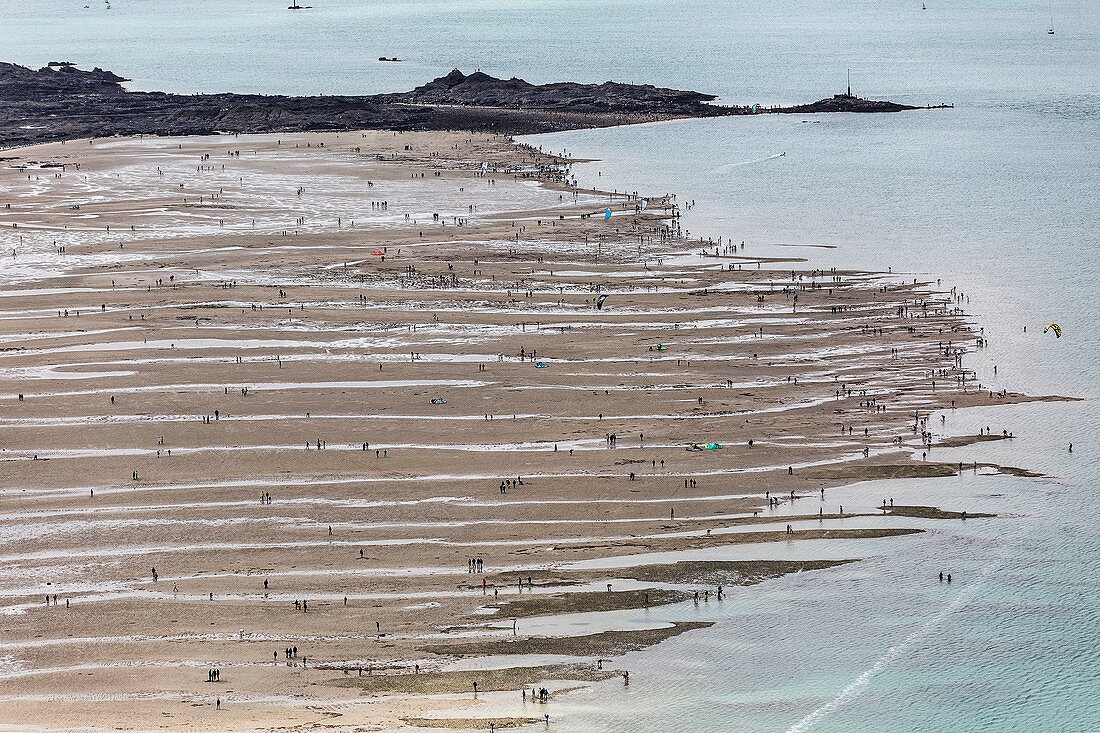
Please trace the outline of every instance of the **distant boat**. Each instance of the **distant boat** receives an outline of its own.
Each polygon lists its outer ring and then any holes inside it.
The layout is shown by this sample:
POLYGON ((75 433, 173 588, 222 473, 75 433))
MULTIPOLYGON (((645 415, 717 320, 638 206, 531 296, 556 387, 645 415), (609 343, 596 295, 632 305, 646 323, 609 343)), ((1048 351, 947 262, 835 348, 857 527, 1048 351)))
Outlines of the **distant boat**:
POLYGON ((925 4, 923 2, 922 5, 921 9, 922 11, 927 10, 927 8, 925 4))
POLYGON ((1053 7, 1052 2, 1049 4, 1050 14, 1050 25, 1047 32, 1048 35, 1055 35, 1055 32, 1053 18, 1053 7))
POLYGON ((297 0, 293 0, 293 4, 290 6, 288 6, 288 9, 296 10, 299 9, 307 9, 313 6, 302 6, 298 4, 297 0))

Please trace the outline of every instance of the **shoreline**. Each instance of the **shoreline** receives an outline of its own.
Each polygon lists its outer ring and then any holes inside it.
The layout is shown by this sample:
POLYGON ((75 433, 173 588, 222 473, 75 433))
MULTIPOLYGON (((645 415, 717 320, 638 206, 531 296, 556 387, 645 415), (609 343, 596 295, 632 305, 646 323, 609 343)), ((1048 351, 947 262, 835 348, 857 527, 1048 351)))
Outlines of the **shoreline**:
MULTIPOLYGON (((189 666, 133 672, 105 667, 87 682, 68 670, 0 679, 0 694, 49 694, 59 686, 131 695, 149 685, 202 699, 201 666, 223 667, 241 703, 228 705, 226 729, 262 729, 266 705, 245 700, 271 686, 332 700, 322 665, 363 663, 409 671, 426 638, 486 634, 485 647, 508 643, 510 630, 485 632, 479 610, 503 590, 504 600, 554 606, 513 564, 560 566, 642 547, 661 553, 719 544, 882 536, 921 531, 911 526, 832 528, 846 522, 957 518, 956 508, 897 507, 896 519, 827 504, 828 489, 870 479, 954 475, 950 464, 898 462, 894 454, 917 450, 909 413, 1029 400, 958 391, 937 328, 963 344, 975 334, 938 293, 873 274, 734 269, 673 262, 699 247, 670 233, 661 214, 633 210, 634 199, 534 182, 520 171, 552 160, 497 136, 475 141, 470 133, 307 133, 285 136, 308 148, 248 140, 255 154, 224 155, 231 138, 179 139, 185 150, 160 149, 155 163, 139 141, 53 145, 82 166, 45 185, 5 168, 10 187, 31 186, 34 203, 0 211, 6 245, 22 229, 15 263, 30 260, 43 293, 17 288, 0 301, 0 392, 17 420, 0 459, 0 522, 36 538, 35 553, 6 554, 16 582, 1 584, 15 642, 30 642, 33 632, 90 639, 89 629, 134 627, 149 638, 140 650, 103 638, 84 653, 141 664, 193 652, 189 666), (194 652, 155 639, 163 618, 186 634, 218 634, 194 652), (826 529, 712 534, 712 530, 766 522, 820 521, 826 529), (90 175, 96 201, 71 211, 69 180, 90 175), (243 222, 257 219, 275 235, 227 231, 210 212, 243 222), (88 216, 117 230, 94 238, 63 226, 88 216), (42 606, 44 576, 73 607, 42 606), (892 310, 922 302, 931 308, 890 322, 892 310), (278 648, 307 637, 300 657, 279 658, 278 648), (464 556, 486 562, 458 586, 464 556), (821 508, 821 515, 785 513, 794 500, 821 508), (399 144, 429 151, 427 159, 401 160, 399 144), (60 517, 69 529, 43 531, 42 512, 60 517), (30 215, 55 229, 7 228, 30 215), (185 206, 195 196, 214 196, 221 209, 185 206), (521 573, 514 586, 487 584, 503 571, 521 573), (149 430, 141 417, 187 416, 149 430), (50 265, 77 258, 73 272, 54 275, 50 265), (221 164, 250 181, 235 191, 221 164), (62 237, 64 253, 49 252, 46 232, 62 237), (368 412, 393 417, 377 427, 358 417, 368 412), (2 459, 53 450, 59 459, 2 459), (470 164, 491 155, 501 163, 483 171, 470 164), (80 545, 109 531, 110 545, 80 545), (944 371, 935 388, 924 372, 944 371), (289 606, 311 597, 308 613, 289 606), (359 226, 341 223, 354 208, 359 226), (413 571, 450 566, 450 574, 413 571)), ((152 721, 153 709, 133 700, 112 710, 58 703, 55 720, 152 721)), ((341 724, 415 719, 422 701, 402 700, 383 710, 340 708, 341 724)), ((614 570, 571 586, 550 586, 566 606, 630 575, 614 570)), ((50 658, 26 643, 21 668, 49 670, 50 658)), ((206 703, 172 726, 186 731, 208 725, 206 703)), ((19 712, 4 704, 0 722, 45 714, 32 703, 19 712)), ((565 646, 563 638, 519 637, 534 650, 565 646)), ((713 592, 716 580, 680 578, 680 586, 713 592)), ((610 605, 637 602, 636 587, 610 605)), ((304 722, 314 714, 281 702, 304 722)), ((460 716, 467 704, 447 701, 460 716)))

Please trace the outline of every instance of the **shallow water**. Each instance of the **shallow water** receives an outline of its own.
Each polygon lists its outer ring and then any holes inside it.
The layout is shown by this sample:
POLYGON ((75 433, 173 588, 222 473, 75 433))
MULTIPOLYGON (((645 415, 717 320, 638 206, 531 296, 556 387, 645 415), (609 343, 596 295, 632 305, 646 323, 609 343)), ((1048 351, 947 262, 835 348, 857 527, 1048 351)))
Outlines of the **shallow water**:
MULTIPOLYGON (((617 679, 554 700, 548 708, 558 729, 573 731, 640 729, 678 731, 710 730, 789 731, 935 730, 1094 731, 1100 708, 1091 690, 1100 665, 1090 651, 1098 643, 1100 543, 1088 524, 1077 519, 1083 501, 1080 480, 1097 472, 1096 460, 1053 450, 1050 442, 1064 438, 1062 405, 966 411, 950 417, 962 433, 1013 414, 1026 419, 1040 437, 996 445, 996 449, 1024 464, 1065 471, 1060 478, 1028 481, 969 472, 948 480, 868 482, 828 492, 827 500, 862 510, 872 508, 885 496, 900 504, 924 504, 998 512, 999 518, 926 522, 926 534, 891 539, 838 543, 800 542, 651 555, 578 563, 580 567, 613 567, 688 559, 779 559, 863 557, 864 561, 821 572, 801 573, 748 588, 727 588, 726 600, 574 617, 575 631, 650 626, 674 620, 717 620, 718 625, 669 640, 652 649, 617 660, 614 666, 631 670, 629 687, 617 679), (941 570, 954 576, 951 584, 937 580, 941 570)), ((965 461, 986 454, 970 448, 941 451, 940 459, 965 461)), ((498 714, 516 714, 531 707, 516 700, 496 702, 498 714)), ((1096 412, 1087 406, 1080 418, 1096 420, 1096 412)), ((545 633, 562 632, 549 621, 545 633)))

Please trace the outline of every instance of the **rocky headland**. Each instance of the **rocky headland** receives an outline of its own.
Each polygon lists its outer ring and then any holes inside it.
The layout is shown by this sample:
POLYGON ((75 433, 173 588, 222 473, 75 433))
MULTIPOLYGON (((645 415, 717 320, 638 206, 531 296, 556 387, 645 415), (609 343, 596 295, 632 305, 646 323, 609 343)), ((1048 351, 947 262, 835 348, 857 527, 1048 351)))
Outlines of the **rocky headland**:
POLYGON ((911 106, 841 95, 806 105, 773 108, 715 104, 716 95, 644 85, 606 82, 600 84, 564 83, 534 84, 518 78, 502 79, 480 72, 467 75, 457 69, 408 92, 355 96, 293 96, 226 93, 190 95, 126 90, 125 78, 104 69, 81 70, 70 62, 56 62, 37 70, 9 63, 0 63, 0 146, 11 147, 69 139, 132 135, 189 135, 347 129, 439 130, 456 129, 513 134, 526 134, 677 119, 782 112, 889 112, 917 109, 911 106))

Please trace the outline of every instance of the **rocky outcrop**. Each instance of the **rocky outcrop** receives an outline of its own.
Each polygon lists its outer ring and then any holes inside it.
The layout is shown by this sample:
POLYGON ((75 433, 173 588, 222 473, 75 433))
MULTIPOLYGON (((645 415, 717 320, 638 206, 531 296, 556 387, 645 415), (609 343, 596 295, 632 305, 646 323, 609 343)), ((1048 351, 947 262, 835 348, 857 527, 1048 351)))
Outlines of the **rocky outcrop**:
POLYGON ((557 83, 534 85, 520 78, 500 79, 481 72, 466 75, 456 68, 446 75, 404 94, 393 96, 409 103, 440 105, 438 104, 524 109, 564 110, 595 113, 622 112, 695 116, 710 116, 730 113, 730 108, 705 105, 715 99, 715 95, 643 85, 626 84, 608 81, 601 84, 557 83))
MULTIPOLYGON (((838 112, 861 113, 887 113, 929 108, 902 104, 886 101, 868 100, 849 94, 839 94, 808 104, 775 108, 769 111, 780 113, 825 113, 838 112)), ((938 105, 937 107, 950 107, 950 105, 938 105)))
POLYGON ((86 94, 120 94, 126 91, 120 84, 128 80, 98 68, 88 71, 79 70, 69 62, 52 62, 49 66, 35 70, 9 63, 0 62, 0 100, 6 102, 36 100, 86 94))
POLYGON ((297 97, 237 94, 179 95, 156 92, 128 92, 122 85, 124 78, 98 68, 88 72, 62 63, 37 70, 11 64, 0 64, 0 146, 9 147, 63 139, 132 134, 186 135, 225 132, 261 132, 339 129, 393 129, 402 130, 465 129, 520 134, 617 125, 676 118, 738 114, 748 110, 706 104, 715 97, 694 92, 618 83, 533 85, 521 79, 500 79, 481 73, 466 75, 457 70, 409 92, 363 96, 323 96, 297 97))
POLYGON ((777 109, 715 105, 713 94, 607 81, 600 84, 563 83, 533 84, 519 78, 501 79, 479 72, 467 75, 457 69, 409 92, 360 96, 321 96, 299 97, 230 94, 190 95, 127 91, 122 84, 128 80, 104 69, 81 70, 67 62, 58 62, 38 70, 0 62, 0 148, 66 139, 137 134, 173 135, 349 129, 433 130, 448 129, 524 134, 685 118, 751 114, 759 112, 896 111, 914 108, 887 102, 875 102, 844 95, 810 105, 777 109))

